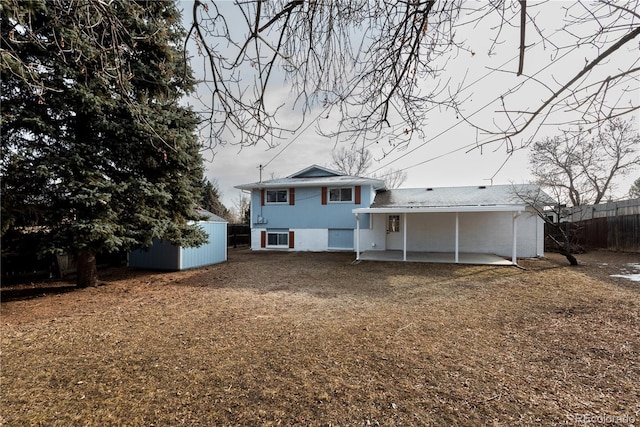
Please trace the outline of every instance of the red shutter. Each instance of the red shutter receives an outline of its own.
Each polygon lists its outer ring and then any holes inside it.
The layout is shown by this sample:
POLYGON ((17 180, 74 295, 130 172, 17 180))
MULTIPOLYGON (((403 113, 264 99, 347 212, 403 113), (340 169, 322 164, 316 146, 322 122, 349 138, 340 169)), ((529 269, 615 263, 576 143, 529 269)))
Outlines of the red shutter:
POLYGON ((261 205, 264 206, 265 204, 265 190, 263 189, 261 189, 261 205))
POLYGON ((261 231, 261 248, 266 248, 266 231, 262 230, 264 231, 261 231))
POLYGON ((355 204, 359 205, 360 203, 361 205, 361 186, 355 186, 355 204))
POLYGON ((322 205, 326 205, 327 203, 327 187, 322 187, 321 189, 321 193, 322 205))
POLYGON ((289 205, 295 205, 295 188, 290 188, 289 191, 289 205))
POLYGON ((294 231, 289 231, 289 248, 294 248, 294 231))

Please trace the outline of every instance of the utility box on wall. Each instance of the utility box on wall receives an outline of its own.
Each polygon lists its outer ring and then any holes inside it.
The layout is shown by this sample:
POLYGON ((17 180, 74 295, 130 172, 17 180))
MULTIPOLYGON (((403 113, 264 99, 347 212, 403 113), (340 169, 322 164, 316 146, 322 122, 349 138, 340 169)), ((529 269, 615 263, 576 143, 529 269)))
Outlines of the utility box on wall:
POLYGON ((189 269, 225 262, 227 258, 227 221, 207 211, 201 210, 197 212, 207 218, 197 223, 208 234, 208 241, 199 247, 193 247, 189 248, 173 245, 165 241, 155 240, 150 248, 132 251, 129 255, 129 266, 133 268, 173 271, 189 269))

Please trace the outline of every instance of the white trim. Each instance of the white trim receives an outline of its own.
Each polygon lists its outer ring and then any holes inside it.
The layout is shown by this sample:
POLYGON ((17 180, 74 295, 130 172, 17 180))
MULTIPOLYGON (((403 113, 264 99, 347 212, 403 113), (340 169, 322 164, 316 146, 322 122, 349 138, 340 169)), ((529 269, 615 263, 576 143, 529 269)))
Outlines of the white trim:
POLYGON ((356 260, 360 260, 360 216, 359 214, 355 214, 356 218, 356 260))
MULTIPOLYGON (((520 212, 514 212, 513 215, 512 228, 513 226, 513 251, 511 257, 511 263, 514 265, 518 265, 518 260, 516 250, 518 243, 518 229, 517 225, 518 217, 520 216, 520 212)), ((537 240, 537 235, 536 237, 536 242, 537 240)))
POLYGON ((407 216, 405 212, 403 215, 403 261, 407 261, 407 216))
POLYGON ((337 187, 360 186, 371 186, 374 190, 384 188, 384 181, 382 180, 358 177, 342 176, 334 177, 302 178, 283 179, 272 182, 266 181, 234 186, 234 188, 242 190, 269 189, 276 189, 285 187, 290 188, 319 187, 337 187))
POLYGON ((289 189, 279 188, 275 188, 271 189, 265 189, 265 205, 285 205, 289 204, 289 199, 290 195, 289 193, 289 189), (273 202, 268 201, 268 194, 271 190, 271 192, 276 192, 276 200, 277 201, 273 202), (277 200, 278 192, 285 192, 286 198, 286 200, 281 202, 277 200))
POLYGON ((282 231, 268 231, 267 229, 266 234, 266 243, 265 247, 268 248, 282 249, 284 248, 288 249, 289 247, 289 232, 292 230, 282 231), (286 236, 287 243, 286 244, 282 244, 270 245, 269 242, 269 235, 271 234, 284 235, 286 236))
MULTIPOLYGON (((353 204, 355 201, 355 186, 334 186, 330 187, 327 187, 327 204, 342 204, 346 203, 353 204), (331 190, 342 190, 345 189, 351 189, 351 200, 331 200, 331 190)), ((342 196, 342 191, 340 191, 340 196, 342 196)))
POLYGON ((392 214, 405 213, 428 213, 441 212, 445 213, 462 212, 520 212, 526 210, 526 205, 488 205, 486 206, 458 206, 436 207, 397 207, 377 208, 373 207, 365 208, 357 208, 352 210, 352 213, 392 214))

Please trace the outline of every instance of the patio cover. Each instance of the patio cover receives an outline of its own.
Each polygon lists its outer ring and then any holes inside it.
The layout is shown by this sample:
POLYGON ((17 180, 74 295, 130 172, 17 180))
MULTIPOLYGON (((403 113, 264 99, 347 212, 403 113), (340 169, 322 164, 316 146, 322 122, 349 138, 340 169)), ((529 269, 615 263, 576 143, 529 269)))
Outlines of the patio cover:
POLYGON ((459 213, 466 212, 512 212, 512 218, 511 225, 513 238, 512 249, 512 264, 517 266, 517 236, 516 229, 517 219, 531 202, 546 204, 553 202, 551 198, 540 190, 538 186, 530 184, 521 185, 505 185, 461 187, 421 188, 391 190, 380 192, 376 195, 374 202, 370 207, 357 208, 352 210, 356 217, 356 247, 357 259, 360 260, 360 214, 397 214, 402 215, 403 262, 407 260, 407 215, 415 213, 455 213, 455 251, 454 255, 455 263, 459 262, 459 213))

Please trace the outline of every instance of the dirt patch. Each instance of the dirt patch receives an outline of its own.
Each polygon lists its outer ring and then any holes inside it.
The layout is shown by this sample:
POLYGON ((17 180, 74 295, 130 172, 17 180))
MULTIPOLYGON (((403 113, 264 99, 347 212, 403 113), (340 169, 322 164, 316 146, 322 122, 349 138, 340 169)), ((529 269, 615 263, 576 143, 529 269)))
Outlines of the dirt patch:
POLYGON ((616 265, 637 262, 638 254, 593 253, 578 257, 582 265, 570 268, 561 256, 521 261, 526 270, 510 267, 365 262, 352 266, 353 253, 253 253, 247 250, 233 250, 225 264, 179 273, 145 272, 117 269, 101 272, 102 287, 68 290, 69 283, 44 284, 26 299, 14 288, 3 288, 2 320, 2 400, 0 419, 3 425, 453 425, 572 424, 606 415, 629 424, 640 421, 640 285, 610 275, 616 265))

